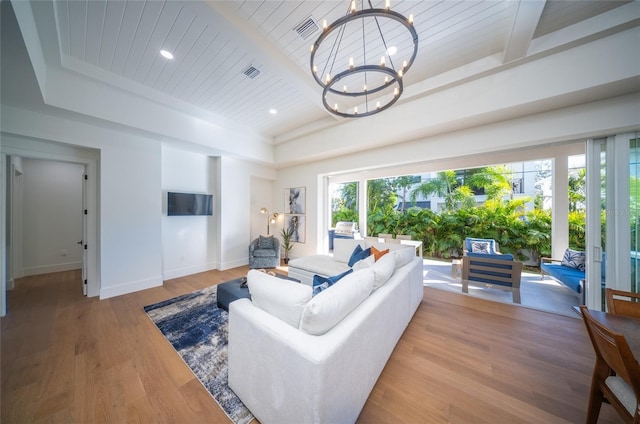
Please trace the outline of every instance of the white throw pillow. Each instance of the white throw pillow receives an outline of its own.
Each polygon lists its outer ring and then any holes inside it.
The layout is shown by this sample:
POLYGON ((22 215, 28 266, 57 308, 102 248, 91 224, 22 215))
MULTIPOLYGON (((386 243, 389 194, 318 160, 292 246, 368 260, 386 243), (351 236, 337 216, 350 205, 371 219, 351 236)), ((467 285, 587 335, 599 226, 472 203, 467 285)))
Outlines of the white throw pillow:
POLYGON ((312 297, 312 290, 311 286, 280 278, 271 276, 265 273, 255 270, 250 270, 247 275, 247 280, 250 294, 254 305, 298 329, 301 316, 305 306, 312 297))
POLYGON ((395 269, 396 261, 396 256, 391 252, 384 255, 377 261, 375 261, 373 256, 369 256, 369 257, 356 263, 353 268, 356 271, 362 269, 371 268, 374 272, 374 283, 373 290, 377 289, 389 280, 395 269))
POLYGON ((328 289, 321 292, 311 299, 305 306, 301 316, 299 329, 313 335, 320 335, 325 333, 336 325, 370 295, 374 284, 374 271, 371 269, 361 269, 350 274, 344 277, 328 289))

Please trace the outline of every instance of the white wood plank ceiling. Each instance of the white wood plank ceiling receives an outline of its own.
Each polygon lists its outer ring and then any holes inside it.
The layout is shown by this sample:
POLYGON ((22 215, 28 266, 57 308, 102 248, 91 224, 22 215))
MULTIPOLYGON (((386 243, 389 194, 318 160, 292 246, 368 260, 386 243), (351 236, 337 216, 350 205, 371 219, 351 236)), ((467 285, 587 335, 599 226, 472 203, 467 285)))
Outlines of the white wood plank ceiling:
MULTIPOLYGON (((331 116, 322 108, 319 89, 309 72, 309 47, 318 36, 319 30, 304 40, 294 29, 310 17, 320 25, 325 18, 329 23, 345 14, 349 1, 266 1, 236 0, 211 2, 164 0, 55 0, 55 14, 61 54, 74 60, 62 61, 72 68, 74 63, 83 63, 76 71, 87 73, 94 78, 128 80, 133 84, 175 99, 177 104, 189 104, 274 138, 331 116), (175 59, 167 61, 158 53, 162 48, 171 51, 175 59), (251 79, 243 72, 252 67, 260 73, 251 79), (275 116, 268 112, 271 108, 279 110, 275 116)), ((391 0, 392 9, 406 15, 413 14, 419 38, 419 49, 416 61, 405 79, 405 94, 411 96, 410 86, 452 70, 495 55, 509 61, 526 58, 529 45, 534 40, 624 5, 625 1, 455 1, 431 1, 391 0), (520 42, 524 47, 517 48, 515 41, 521 32, 525 36, 520 42)), ((384 1, 374 0, 373 7, 383 7, 384 1)))

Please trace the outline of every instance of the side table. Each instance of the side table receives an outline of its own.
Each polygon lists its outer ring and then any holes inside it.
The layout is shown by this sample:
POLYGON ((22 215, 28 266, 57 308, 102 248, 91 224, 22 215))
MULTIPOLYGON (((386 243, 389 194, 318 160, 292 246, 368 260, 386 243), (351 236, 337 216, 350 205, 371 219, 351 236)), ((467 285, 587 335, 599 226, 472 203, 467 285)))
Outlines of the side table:
POLYGON ((453 259, 452 261, 451 276, 455 278, 461 278, 461 272, 462 260, 460 259, 453 259))

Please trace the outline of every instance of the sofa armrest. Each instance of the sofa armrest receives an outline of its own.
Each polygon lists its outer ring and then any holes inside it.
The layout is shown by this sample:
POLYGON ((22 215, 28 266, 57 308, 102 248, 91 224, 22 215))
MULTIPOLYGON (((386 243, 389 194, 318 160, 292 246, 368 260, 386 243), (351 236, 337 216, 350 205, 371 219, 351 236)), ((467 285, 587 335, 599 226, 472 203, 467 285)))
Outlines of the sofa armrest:
POLYGON ((540 257, 541 263, 548 263, 557 262, 561 263, 562 261, 562 259, 557 259, 546 257, 540 257))
MULTIPOLYGON (((350 355, 342 349, 350 344, 342 341, 349 338, 349 332, 333 331, 322 336, 309 335, 287 324, 255 306, 247 299, 241 299, 230 303, 228 353, 229 385, 260 422, 301 422, 316 423, 336 421, 336 416, 329 417, 316 405, 332 406, 329 413, 350 415, 344 411, 339 398, 349 399, 349 393, 343 391, 338 376, 351 371, 344 368, 344 359, 350 355)), ((349 419, 355 421, 357 414, 349 419)))

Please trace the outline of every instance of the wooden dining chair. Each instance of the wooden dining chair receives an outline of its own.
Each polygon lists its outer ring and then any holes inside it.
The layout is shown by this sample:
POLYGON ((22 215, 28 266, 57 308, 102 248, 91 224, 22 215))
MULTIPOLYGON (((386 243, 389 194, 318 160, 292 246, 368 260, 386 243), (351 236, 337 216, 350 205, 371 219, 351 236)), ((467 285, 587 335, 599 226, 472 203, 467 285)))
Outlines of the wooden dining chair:
POLYGON ((640 366, 634 356, 625 338, 622 334, 614 332, 594 319, 585 305, 580 306, 583 319, 596 354, 596 361, 592 378, 586 424, 596 424, 603 400, 610 403, 626 423, 640 424, 640 407, 638 403, 640 396, 640 366))
POLYGON ((607 309, 609 313, 628 316, 636 318, 640 318, 640 293, 635 293, 627 291, 617 290, 608 288, 605 290, 607 309))

